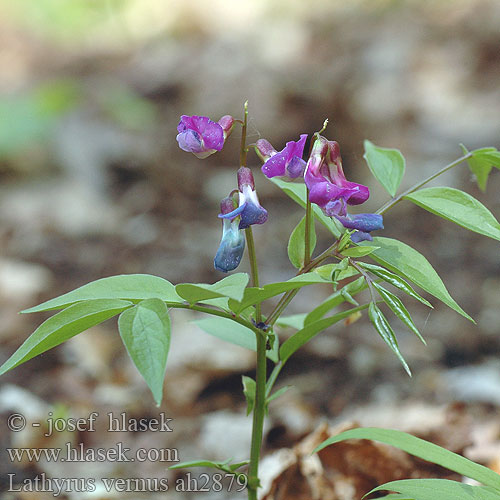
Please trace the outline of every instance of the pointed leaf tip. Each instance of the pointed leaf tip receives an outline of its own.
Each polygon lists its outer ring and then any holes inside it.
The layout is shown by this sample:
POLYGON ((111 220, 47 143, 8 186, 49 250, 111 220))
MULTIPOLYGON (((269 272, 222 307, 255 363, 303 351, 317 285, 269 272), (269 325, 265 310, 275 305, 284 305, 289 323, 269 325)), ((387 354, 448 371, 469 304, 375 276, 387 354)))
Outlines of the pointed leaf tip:
POLYGON ((171 327, 167 306, 159 299, 147 299, 140 302, 135 306, 125 311, 120 315, 118 323, 120 335, 129 355, 151 390, 157 406, 161 404, 167 358, 170 345, 171 327))
POLYGON ((387 148, 378 147, 368 140, 365 140, 364 144, 365 150, 364 158, 366 161, 370 170, 374 176, 393 198, 394 197, 403 177, 405 170, 405 159, 399 150, 387 148))

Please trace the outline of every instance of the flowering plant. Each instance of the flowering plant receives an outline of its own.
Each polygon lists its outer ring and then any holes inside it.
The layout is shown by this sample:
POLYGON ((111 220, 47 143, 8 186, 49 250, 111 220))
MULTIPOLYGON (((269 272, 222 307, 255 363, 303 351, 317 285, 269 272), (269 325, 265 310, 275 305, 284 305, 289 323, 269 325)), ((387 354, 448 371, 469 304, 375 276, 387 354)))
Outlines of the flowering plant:
MULTIPOLYGON (((423 187, 430 181, 460 164, 467 163, 483 190, 492 166, 500 168, 500 152, 493 148, 464 150, 461 157, 402 193, 397 192, 405 171, 405 160, 398 150, 378 147, 366 140, 364 157, 372 174, 389 193, 390 199, 374 213, 348 213, 349 207, 364 204, 370 195, 368 186, 347 180, 342 164, 339 144, 323 136, 328 122, 310 138, 309 155, 303 156, 308 137, 305 133, 278 152, 265 138, 247 146, 247 104, 242 121, 227 115, 215 122, 204 116, 181 116, 177 138, 180 148, 202 159, 221 150, 235 123, 242 125, 240 160, 234 190, 221 201, 219 217, 223 227, 222 238, 214 260, 214 268, 225 273, 239 267, 246 245, 252 274, 234 273, 213 284, 185 283, 175 285, 160 277, 141 274, 113 276, 97 280, 22 312, 59 311, 43 323, 0 368, 2 374, 95 325, 117 315, 120 335, 132 360, 150 388, 156 403, 160 405, 171 332, 169 308, 188 309, 209 315, 199 326, 208 333, 256 352, 256 378, 242 377, 249 414, 253 413, 251 446, 249 460, 236 463, 205 460, 180 464, 174 467, 212 467, 235 475, 246 484, 249 499, 256 499, 259 486, 259 469, 264 419, 269 406, 284 390, 272 391, 283 367, 300 348, 331 325, 347 318, 356 319, 365 309, 376 331, 397 357, 408 374, 410 369, 399 348, 395 333, 383 311, 382 305, 425 343, 403 301, 396 293, 405 294, 431 308, 430 302, 414 289, 414 285, 468 319, 474 321, 453 299, 439 276, 424 256, 401 241, 371 234, 383 230, 383 215, 404 199, 469 230, 500 240, 500 224, 486 207, 467 193, 450 187, 423 187), (262 162, 262 173, 305 210, 304 216, 292 232, 288 242, 288 256, 297 273, 287 281, 262 284, 259 278, 257 252, 253 237, 253 226, 266 223, 269 213, 259 203, 252 171, 247 165, 247 152, 253 148, 262 162), (302 287, 327 284, 334 290, 320 305, 298 315, 284 316, 284 312, 302 287), (316 223, 324 225, 331 234, 331 245, 315 255, 316 223), (280 334, 282 328, 291 328, 295 332, 285 340, 280 334), (268 360, 275 365, 270 374, 266 373, 268 360), (268 300, 280 296, 274 303, 268 300)), ((500 476, 472 462, 409 435, 381 429, 357 429, 326 440, 318 449, 343 439, 364 438, 380 440, 480 481, 484 486, 472 486, 452 498, 473 493, 485 498, 500 498, 500 476)), ((377 488, 396 491, 402 495, 390 498, 424 498, 415 493, 418 482, 397 481, 377 488)), ((443 498, 455 487, 444 481, 433 484, 434 491, 443 498)))

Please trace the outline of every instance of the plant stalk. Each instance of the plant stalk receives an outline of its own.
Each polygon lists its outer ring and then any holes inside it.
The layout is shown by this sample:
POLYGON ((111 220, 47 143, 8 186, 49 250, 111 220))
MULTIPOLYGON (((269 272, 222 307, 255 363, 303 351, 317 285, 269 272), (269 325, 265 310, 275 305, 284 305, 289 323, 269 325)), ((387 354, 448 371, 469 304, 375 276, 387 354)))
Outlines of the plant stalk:
MULTIPOLYGON (((257 260, 253 235, 252 228, 251 226, 245 229, 245 233, 251 270, 252 282, 252 286, 259 288, 259 277, 257 260)), ((261 304, 259 303, 255 305, 256 309, 255 318, 256 323, 260 323, 262 321, 261 312, 261 304)))
MULTIPOLYGON (((256 347, 257 351, 256 374, 256 387, 255 400, 253 412, 252 435, 251 440, 250 461, 248 475, 248 500, 257 500, 257 492, 259 485, 258 471, 262 442, 265 411, 266 385, 266 352, 267 336, 264 330, 259 329, 256 333, 256 347)), ((258 269, 254 242, 251 226, 245 230, 246 234, 253 286, 258 287, 259 285, 258 269)), ((261 305, 256 303, 255 321, 257 325, 262 322, 261 309, 261 305)))
POLYGON ((246 138, 247 136, 248 112, 248 101, 246 101, 244 105, 244 117, 242 125, 242 131, 240 147, 240 167, 246 166, 247 158, 246 138))
MULTIPOLYGON (((300 289, 296 289, 285 292, 279 301, 267 318, 266 323, 267 325, 272 326, 277 320, 300 289)), ((315 268, 322 262, 333 255, 337 248, 339 240, 335 241, 335 242, 307 265, 297 273, 297 276, 308 272, 315 268)))
MULTIPOLYGON (((256 334, 256 348, 257 352, 256 367, 256 389, 253 415, 251 445, 247 487, 249 500, 257 500, 257 491, 260 484, 258 474, 260 457, 263 435, 263 428, 265 413, 267 365, 266 355, 267 339, 267 335, 264 330, 257 327, 253 329, 256 334)), ((252 228, 248 227, 245 231, 253 287, 259 287, 259 279, 258 266, 252 228)), ((247 154, 246 141, 248 117, 248 102, 245 102, 240 151, 240 167, 246 166, 247 154)), ((255 305, 255 322, 257 326, 262 322, 261 307, 260 303, 255 305)))
POLYGON ((311 226, 314 222, 311 217, 312 213, 312 209, 311 204, 309 197, 309 189, 306 188, 306 203, 305 226, 304 259, 304 265, 303 267, 307 266, 310 262, 311 256, 310 239, 311 233, 311 226))
POLYGON ((263 428, 265 412, 266 386, 266 333, 262 331, 256 336, 257 344, 257 358, 256 381, 256 390, 254 407, 249 469, 248 472, 248 500, 257 500, 257 492, 259 485, 258 473, 263 434, 263 428))
POLYGON ((252 330, 257 334, 261 331, 251 323, 247 321, 242 318, 230 313, 210 307, 197 305, 198 304, 184 304, 176 302, 166 302, 167 307, 172 308, 183 309, 187 309, 195 311, 202 312, 207 314, 224 318, 229 319, 238 323, 252 330))

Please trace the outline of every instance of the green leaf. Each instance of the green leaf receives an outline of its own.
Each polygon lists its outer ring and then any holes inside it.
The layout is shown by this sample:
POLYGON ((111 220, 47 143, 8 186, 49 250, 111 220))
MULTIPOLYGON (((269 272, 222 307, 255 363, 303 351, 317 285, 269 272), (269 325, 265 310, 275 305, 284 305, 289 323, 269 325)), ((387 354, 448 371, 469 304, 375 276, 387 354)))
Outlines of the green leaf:
POLYGON ((495 148, 484 148, 472 151, 475 158, 481 158, 485 160, 490 162, 492 166, 500 169, 500 152, 495 148))
POLYGON ((346 285, 340 290, 335 292, 327 298, 318 306, 305 316, 304 325, 308 325, 323 318, 324 315, 337 306, 346 301, 345 294, 347 291, 351 297, 359 293, 367 288, 366 282, 362 276, 356 280, 346 285), (341 291, 345 289, 345 293, 341 291))
MULTIPOLYGON (((288 249, 288 256, 292 265, 298 269, 302 268, 304 264, 305 252, 305 233, 306 217, 304 216, 292 232, 290 236, 287 249, 288 249)), ((310 240, 310 254, 312 254, 316 245, 316 235, 315 231, 314 220, 311 220, 310 240)))
POLYGON ((441 479, 408 479, 404 480, 392 481, 373 489, 369 494, 380 490, 396 491, 406 496, 410 496, 414 500, 500 500, 500 493, 493 489, 480 486, 473 486, 456 481, 441 479))
POLYGON ((266 403, 268 404, 274 400, 278 398, 288 391, 292 386, 285 386, 276 391, 271 395, 267 398, 266 403))
POLYGON ((90 300, 72 305, 49 318, 38 327, 32 334, 0 368, 0 375, 44 352, 60 344, 78 334, 116 315, 134 304, 128 301, 113 300, 90 300))
POLYGON ((218 308, 227 311, 225 312, 230 312, 231 310, 228 305, 229 299, 228 297, 215 297, 217 298, 207 299, 200 301, 201 304, 211 305, 218 308))
POLYGON ((254 407, 255 401, 256 388, 256 384, 255 380, 247 376, 242 376, 243 391, 247 404, 247 416, 252 412, 254 407))
MULTIPOLYGON (((249 350, 256 351, 256 340, 254 331, 237 322, 227 318, 213 316, 208 318, 200 319, 192 322, 205 332, 220 339, 238 346, 245 348, 249 350)), ((266 356, 274 362, 278 362, 277 351, 278 342, 275 340, 276 348, 267 351, 266 356)))
MULTIPOLYGON (((307 197, 306 192, 306 186, 303 184, 288 182, 282 180, 275 177, 270 180, 288 195, 288 196, 302 207, 306 208, 306 201, 307 197)), ((320 207, 315 204, 312 204, 312 210, 315 218, 319 220, 336 238, 340 237, 341 233, 334 221, 329 217, 325 215, 320 207)))
POLYGON ((392 311, 425 345, 426 342, 416 327, 408 311, 400 299, 395 295, 384 288, 379 284, 372 282, 373 285, 377 290, 384 301, 392 311))
POLYGON ((58 309, 62 309, 77 302, 101 299, 122 299, 126 300, 137 301, 149 298, 158 298, 164 301, 169 302, 182 303, 182 300, 175 291, 175 287, 168 281, 162 278, 150 275, 142 274, 132 274, 130 275, 121 275, 104 278, 91 282, 65 294, 45 302, 37 306, 21 311, 24 313, 30 313, 58 309))
POLYGON ((347 257, 362 257, 370 254, 379 248, 380 247, 366 245, 364 246, 353 246, 343 250, 341 254, 347 257))
POLYGON ((369 306, 369 318, 376 330, 389 347, 396 355, 400 361, 408 375, 411 376, 411 372, 399 349, 396 337, 392 328, 383 314, 376 304, 372 302, 369 306))
POLYGON ((266 349, 266 355, 269 359, 275 363, 279 363, 279 341, 278 336, 271 332, 267 334, 267 338, 266 340, 267 344, 266 349))
POLYGON ((345 230, 343 233, 337 246, 338 252, 341 252, 352 245, 351 235, 356 231, 354 230, 345 230))
POLYGON ((237 478, 242 477, 246 478, 245 474, 241 473, 236 473, 237 469, 249 464, 249 460, 233 463, 231 464, 229 460, 222 462, 216 462, 208 460, 199 460, 195 461, 188 461, 179 463, 175 465, 169 467, 169 469, 194 468, 200 467, 207 468, 214 468, 226 472, 230 474, 235 473, 237 478))
MULTIPOLYGON (((474 174, 479 188, 484 192, 486 190, 487 182, 488 178, 493 166, 491 162, 481 154, 481 152, 492 151, 492 152, 496 151, 495 148, 484 148, 480 150, 476 150, 472 152, 472 156, 467 161, 470 171, 474 174)), ((468 154, 469 152, 463 144, 461 144, 462 152, 463 150, 464 155, 468 154)))
POLYGON ((342 262, 328 264, 314 268, 313 272, 317 273, 323 278, 327 280, 332 280, 335 284, 342 280, 359 274, 359 271, 353 267, 348 265, 348 259, 346 258, 341 261, 342 262))
POLYGON ((220 339, 238 346, 251 350, 256 351, 256 341, 254 331, 228 318, 216 317, 210 317, 194 321, 192 322, 205 332, 220 339))
POLYGON ((340 290, 341 295, 345 301, 353 305, 358 306, 359 304, 349 293, 347 289, 345 287, 340 290))
POLYGON ((404 278, 408 279, 438 299, 463 316, 473 322, 475 321, 454 301, 439 276, 425 257, 416 250, 402 242, 394 239, 382 237, 373 237, 373 243, 381 248, 370 254, 370 257, 385 267, 404 278))
POLYGON ((500 169, 500 151, 496 150, 493 148, 483 148, 487 150, 487 151, 478 150, 473 152, 474 153, 474 157, 478 157, 483 158, 487 161, 489 161, 493 167, 500 169))
POLYGON ((160 405, 162 398, 162 392, 168 352, 170 347, 171 325, 167 307, 163 301, 156 298, 142 300, 134 307, 125 311, 120 315, 118 323, 120 335, 128 353, 149 387, 158 406, 160 405))
MULTIPOLYGON (((500 152, 498 149, 489 147, 491 148, 485 148, 475 149, 472 153, 473 159, 483 161, 496 168, 500 168, 500 152)), ((462 151, 466 152, 465 146, 462 145, 462 151)))
POLYGON ((229 470, 233 472, 240 468, 249 464, 251 462, 248 460, 244 460, 246 461, 243 461, 232 464, 229 465, 229 470))
POLYGON ((243 297, 244 292, 249 280, 248 274, 244 273, 237 273, 232 275, 228 276, 214 284, 196 284, 186 283, 177 285, 175 288, 178 295, 187 301, 191 304, 219 297, 228 297, 237 301, 241 301, 243 297))
POLYGON ((268 284, 261 288, 250 287, 245 289, 243 298, 240 303, 230 301, 230 305, 233 311, 238 314, 248 307, 262 302, 267 299, 288 291, 319 283, 322 284, 333 283, 329 280, 326 280, 314 272, 301 274, 285 282, 280 282, 268 284))
POLYGON ((210 468, 214 468, 219 469, 226 464, 222 462, 216 462, 208 460, 199 460, 195 461, 188 461, 179 463, 169 467, 169 469, 193 468, 199 467, 210 468))
POLYGON ((500 476, 491 469, 475 463, 459 455, 437 445, 416 437, 410 434, 401 431, 379 428, 356 428, 341 433, 326 440, 319 445, 313 452, 317 452, 329 445, 349 439, 368 439, 384 443, 398 448, 414 456, 441 466, 453 471, 459 474, 473 479, 485 485, 500 491, 500 476))
POLYGON ((276 322, 277 325, 281 327, 289 327, 297 329, 297 330, 303 328, 305 319, 307 315, 306 313, 301 313, 299 314, 284 316, 280 317, 276 322))
POLYGON ((308 324, 285 341, 281 346, 279 352, 279 357, 283 364, 288 360, 290 356, 294 353, 301 347, 318 334, 330 326, 346 318, 356 312, 364 309, 368 306, 366 304, 361 306, 344 311, 327 318, 321 319, 312 323, 308 324))
POLYGON ((411 194, 403 197, 409 200, 432 213, 472 231, 492 238, 500 241, 500 224, 489 210, 482 204, 472 196, 460 190, 448 187, 432 187, 419 190, 411 194))
POLYGON ((380 266, 363 262, 357 263, 364 268, 370 271, 378 277, 400 290, 419 301, 423 304, 431 308, 433 308, 432 304, 431 304, 417 293, 413 289, 404 279, 397 275, 380 266))
POLYGON ((365 152, 364 157, 372 174, 388 192, 393 197, 394 197, 402 179, 405 171, 405 159, 399 150, 379 147, 374 145, 371 141, 365 140, 364 144, 365 152))

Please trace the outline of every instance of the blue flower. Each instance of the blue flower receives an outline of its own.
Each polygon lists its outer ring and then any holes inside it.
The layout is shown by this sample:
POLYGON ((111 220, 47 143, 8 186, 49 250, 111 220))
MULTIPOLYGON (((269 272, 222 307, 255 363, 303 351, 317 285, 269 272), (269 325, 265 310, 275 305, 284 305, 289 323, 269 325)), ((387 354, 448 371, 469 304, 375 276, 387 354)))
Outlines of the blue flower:
POLYGON ((255 188, 253 175, 250 169, 246 167, 241 167, 238 171, 239 205, 236 209, 228 213, 221 213, 218 217, 225 219, 233 219, 240 215, 239 229, 245 229, 254 224, 262 224, 266 222, 268 217, 267 211, 260 205, 255 188))
MULTIPOLYGON (((245 247, 245 238, 242 230, 238 229, 239 221, 235 219, 223 219, 223 233, 219 247, 214 259, 214 265, 215 269, 225 272, 231 271, 237 268, 240 263, 245 247)), ((231 197, 227 197, 221 201, 221 213, 231 212, 234 207, 233 201, 231 197)))
POLYGON ((356 214, 352 215, 347 213, 346 202, 342 199, 331 201, 327 203, 324 209, 325 214, 331 217, 335 217, 346 229, 356 229, 357 231, 351 236, 351 240, 356 243, 367 240, 370 241, 373 239, 369 233, 375 230, 383 229, 383 217, 379 214, 370 213, 356 214))

